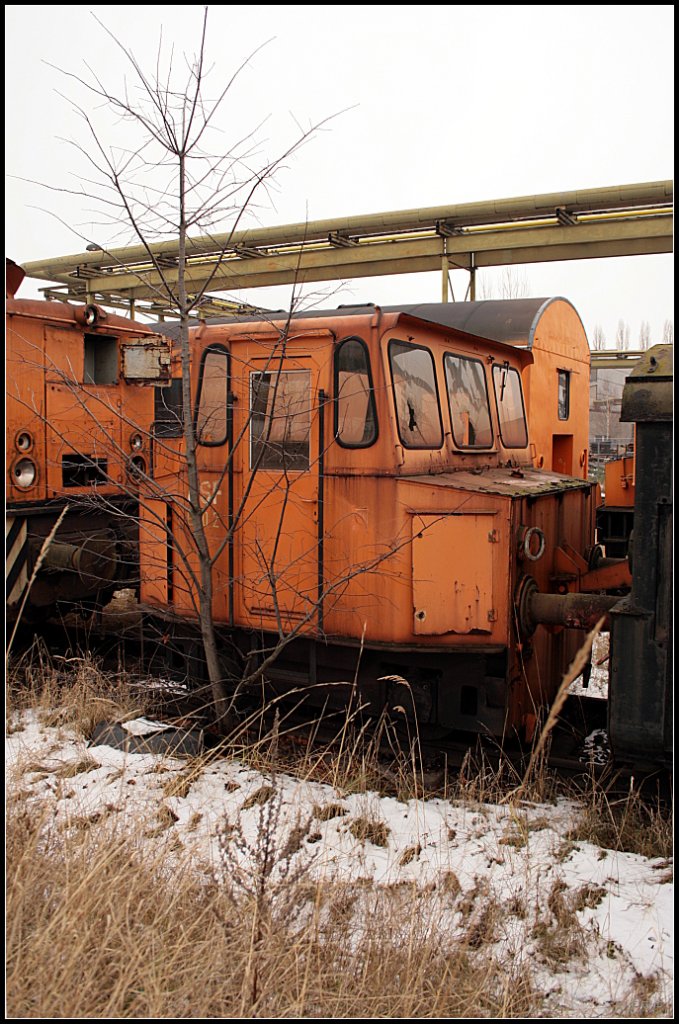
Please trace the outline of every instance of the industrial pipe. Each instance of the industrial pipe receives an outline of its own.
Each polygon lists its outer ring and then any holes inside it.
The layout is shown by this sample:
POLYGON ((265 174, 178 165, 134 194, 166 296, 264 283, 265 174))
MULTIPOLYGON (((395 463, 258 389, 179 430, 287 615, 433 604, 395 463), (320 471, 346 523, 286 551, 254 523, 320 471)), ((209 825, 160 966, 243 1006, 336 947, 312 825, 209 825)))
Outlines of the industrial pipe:
POLYGON ((83 582, 92 578, 108 582, 114 578, 116 567, 116 541, 112 534, 110 537, 84 538, 82 543, 71 543, 63 541, 52 541, 44 555, 43 567, 46 571, 59 572, 65 571, 76 572, 83 582))
POLYGON ((608 628, 608 613, 620 600, 620 596, 581 593, 553 594, 541 593, 535 580, 530 576, 525 576, 520 583, 516 600, 516 610, 518 623, 521 634, 525 637, 531 636, 539 624, 587 630, 592 629, 602 617, 606 620, 604 626, 608 628))
POLYGON ((580 629, 591 630, 603 616, 608 622, 608 612, 621 598, 613 596, 576 593, 564 594, 545 594, 537 592, 531 595, 528 606, 528 615, 534 624, 555 625, 580 629))

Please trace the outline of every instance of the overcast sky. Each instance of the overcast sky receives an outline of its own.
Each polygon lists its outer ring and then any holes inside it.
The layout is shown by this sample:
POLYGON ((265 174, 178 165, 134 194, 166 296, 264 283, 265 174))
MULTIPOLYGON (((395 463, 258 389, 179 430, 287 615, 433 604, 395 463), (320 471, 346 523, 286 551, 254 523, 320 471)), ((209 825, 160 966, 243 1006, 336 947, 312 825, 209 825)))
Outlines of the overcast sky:
MULTIPOLYGON (((592 5, 256 6, 223 5, 210 7, 209 53, 214 90, 261 44, 231 94, 220 121, 226 143, 260 122, 260 153, 278 156, 299 129, 337 114, 290 162, 279 176, 275 192, 262 196, 252 224, 268 225, 662 180, 673 178, 673 5, 592 5)), ((202 9, 196 6, 6 6, 6 253, 18 263, 79 252, 96 230, 91 203, 16 180, 28 178, 71 189, 76 183, 73 141, 85 144, 84 126, 61 93, 82 99, 70 80, 51 66, 82 75, 85 61, 115 90, 130 69, 91 11, 152 71, 161 27, 176 53, 196 51, 202 9)), ((636 347, 642 321, 649 321, 652 343, 662 340, 663 321, 673 318, 673 256, 662 255, 528 265, 513 272, 531 296, 565 295, 579 311, 591 342, 594 325, 601 324, 609 347, 613 347, 619 319, 630 325, 630 347, 636 347)), ((350 281, 327 303, 439 301, 441 282, 437 273, 350 281)), ((476 297, 500 297, 502 269, 479 271, 476 297)), ((286 301, 286 289, 260 289, 238 294, 241 299, 278 307, 286 301)), ((456 298, 463 299, 468 275, 460 271, 451 275, 456 298)), ((36 294, 26 282, 20 294, 36 294)))

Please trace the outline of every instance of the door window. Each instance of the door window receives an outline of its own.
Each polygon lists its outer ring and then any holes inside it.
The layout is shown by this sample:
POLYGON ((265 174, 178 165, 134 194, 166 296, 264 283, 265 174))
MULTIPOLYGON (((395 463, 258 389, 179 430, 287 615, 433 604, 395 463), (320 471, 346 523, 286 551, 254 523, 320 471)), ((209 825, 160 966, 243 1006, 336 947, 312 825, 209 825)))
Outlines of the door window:
POLYGON ((307 370, 295 370, 278 372, 256 372, 250 374, 250 437, 250 469, 304 470, 309 468, 310 433, 311 373, 307 370))
POLYGON ((377 436, 377 422, 368 351, 364 342, 357 338, 351 338, 342 342, 336 350, 335 363, 336 378, 335 383, 335 436, 341 445, 347 447, 367 447, 373 444, 377 436))

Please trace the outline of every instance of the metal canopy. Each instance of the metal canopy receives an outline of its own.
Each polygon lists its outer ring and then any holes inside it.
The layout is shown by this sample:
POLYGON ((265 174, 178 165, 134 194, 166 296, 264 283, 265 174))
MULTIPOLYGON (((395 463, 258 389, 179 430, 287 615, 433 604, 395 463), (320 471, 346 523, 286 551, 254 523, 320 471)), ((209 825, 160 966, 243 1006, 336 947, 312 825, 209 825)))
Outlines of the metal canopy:
MULTIPOLYGON (((270 228, 257 228, 188 240, 187 289, 192 296, 207 286, 213 292, 286 284, 431 271, 442 271, 443 299, 448 300, 448 271, 459 268, 471 272, 471 298, 476 268, 552 261, 672 252, 673 244, 673 184, 669 180, 648 183, 325 220, 270 228)), ((48 298, 95 302, 116 307, 138 307, 161 316, 174 314, 162 281, 176 283, 178 247, 176 239, 151 244, 149 253, 144 246, 92 251, 23 264, 27 276, 59 284, 43 290, 48 298)), ((200 310, 208 316, 247 308, 207 295, 200 310)))

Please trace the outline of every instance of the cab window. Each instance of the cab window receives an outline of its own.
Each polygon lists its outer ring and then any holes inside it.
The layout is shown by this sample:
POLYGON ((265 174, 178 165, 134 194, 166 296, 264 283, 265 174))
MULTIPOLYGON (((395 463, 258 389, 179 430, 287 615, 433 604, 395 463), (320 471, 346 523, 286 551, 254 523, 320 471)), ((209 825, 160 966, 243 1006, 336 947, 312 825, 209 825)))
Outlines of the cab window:
POLYGON ((570 412, 570 372, 565 370, 558 370, 558 395, 557 399, 558 413, 559 420, 568 420, 570 412))
POLYGON ((520 376, 517 370, 510 367, 507 362, 493 365, 493 381, 502 443, 505 448, 522 448, 528 446, 528 437, 520 376))
POLYGON ((446 354, 444 358, 444 364, 454 443, 459 448, 490 448, 493 442, 488 393, 484 367, 481 360, 446 354))
POLYGON ((339 444, 345 447, 367 447, 373 444, 377 437, 377 419, 370 367, 369 353, 364 342, 357 338, 350 338, 340 343, 335 354, 335 436, 339 444))
POLYGON ((182 388, 183 382, 181 378, 173 378, 168 386, 155 386, 154 391, 154 435, 159 438, 170 438, 183 436, 183 401, 182 388))
POLYGON ((309 369, 277 372, 255 372, 250 374, 250 469, 303 470, 309 469, 311 377, 309 369))
POLYGON ((391 339, 389 346, 389 355, 398 428, 401 441, 405 448, 440 448, 443 441, 442 427, 433 356, 427 348, 391 339))
POLYGON ((117 383, 119 364, 118 339, 115 337, 96 334, 84 334, 84 383, 98 385, 113 385, 117 383))
POLYGON ((196 439, 199 444, 206 446, 218 446, 226 442, 228 421, 227 413, 229 380, 228 375, 229 368, 228 364, 229 354, 225 348, 208 348, 203 355, 201 364, 195 422, 196 439))

